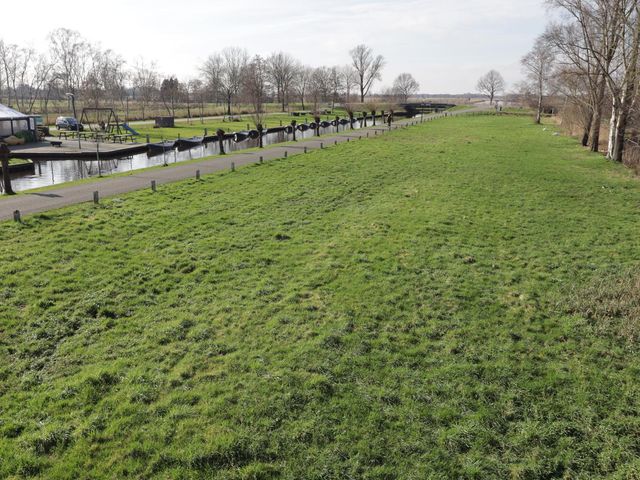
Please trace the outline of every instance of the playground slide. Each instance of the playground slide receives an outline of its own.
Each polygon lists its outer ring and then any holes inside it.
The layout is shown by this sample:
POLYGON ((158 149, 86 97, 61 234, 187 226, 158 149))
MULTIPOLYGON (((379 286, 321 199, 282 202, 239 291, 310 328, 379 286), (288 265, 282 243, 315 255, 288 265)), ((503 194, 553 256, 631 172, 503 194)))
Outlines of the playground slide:
POLYGON ((132 134, 132 135, 139 136, 140 134, 132 128, 126 123, 125 122, 122 126, 123 129, 128 132, 132 134))

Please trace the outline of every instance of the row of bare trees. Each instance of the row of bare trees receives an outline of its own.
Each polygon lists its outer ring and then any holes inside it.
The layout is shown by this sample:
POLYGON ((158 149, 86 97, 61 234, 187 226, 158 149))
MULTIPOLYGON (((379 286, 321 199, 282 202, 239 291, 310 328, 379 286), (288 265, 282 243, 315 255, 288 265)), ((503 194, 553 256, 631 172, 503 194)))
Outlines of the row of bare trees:
POLYGON ((637 103, 640 84, 639 68, 640 54, 640 2, 636 0, 546 0, 549 5, 561 12, 561 20, 551 23, 536 41, 532 49, 521 61, 528 80, 521 89, 533 92, 537 100, 538 123, 542 109, 543 97, 553 95, 564 99, 566 111, 576 112, 582 131, 582 143, 596 153, 600 148, 602 132, 608 130, 607 157, 622 162, 625 146, 630 139, 630 127, 636 128, 638 119, 633 115, 637 103))
MULTIPOLYGON (((50 101, 65 99, 67 93, 73 94, 83 105, 123 107, 134 101, 142 118, 148 118, 151 107, 161 106, 169 115, 175 115, 177 106, 186 106, 189 117, 192 109, 204 110, 205 103, 223 104, 228 115, 240 103, 253 105, 254 99, 248 84, 257 88, 256 75, 260 77, 262 103, 269 101, 277 102, 284 112, 291 103, 301 103, 303 109, 320 105, 353 102, 356 97, 361 103, 370 94, 375 83, 380 80, 386 60, 366 45, 358 45, 350 51, 351 62, 347 65, 327 67, 311 67, 303 64, 285 52, 276 52, 266 57, 252 56, 243 48, 229 47, 211 55, 199 65, 197 78, 179 79, 174 75, 162 76, 154 63, 141 59, 133 65, 127 65, 123 58, 113 51, 89 43, 77 31, 61 28, 50 33, 48 37, 49 50, 44 53, 0 41, 0 102, 9 104, 27 113, 46 113, 50 101)), ((410 74, 404 73, 395 80, 393 91, 398 99, 405 100, 417 92, 419 85, 410 74)))

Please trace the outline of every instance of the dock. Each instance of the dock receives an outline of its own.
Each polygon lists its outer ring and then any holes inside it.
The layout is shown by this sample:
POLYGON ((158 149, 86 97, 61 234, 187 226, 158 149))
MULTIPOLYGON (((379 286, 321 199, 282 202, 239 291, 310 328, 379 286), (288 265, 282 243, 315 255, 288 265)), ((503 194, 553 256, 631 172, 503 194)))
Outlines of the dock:
POLYGON ((131 143, 127 144, 111 143, 104 143, 96 144, 95 142, 82 140, 80 142, 80 149, 77 140, 64 140, 52 139, 53 141, 60 142, 61 146, 52 146, 49 141, 11 147, 11 157, 20 159, 41 160, 70 159, 96 159, 98 148, 101 159, 124 157, 148 151, 148 145, 145 143, 131 143))

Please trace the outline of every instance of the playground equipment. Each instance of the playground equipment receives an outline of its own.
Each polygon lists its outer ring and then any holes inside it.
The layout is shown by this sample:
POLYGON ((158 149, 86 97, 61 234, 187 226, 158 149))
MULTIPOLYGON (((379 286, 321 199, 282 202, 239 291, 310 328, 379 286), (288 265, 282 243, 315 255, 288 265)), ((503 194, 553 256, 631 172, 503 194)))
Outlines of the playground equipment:
POLYGON ((92 132, 98 132, 121 135, 122 133, 122 128, 115 111, 111 108, 105 108, 87 107, 83 109, 80 122, 81 123, 92 132))
POLYGON ((125 142, 129 140, 134 141, 134 137, 140 135, 126 123, 121 124, 118 119, 117 115, 112 108, 85 107, 82 112, 81 122, 89 132, 83 136, 97 141, 104 140, 110 140, 114 142, 125 142))

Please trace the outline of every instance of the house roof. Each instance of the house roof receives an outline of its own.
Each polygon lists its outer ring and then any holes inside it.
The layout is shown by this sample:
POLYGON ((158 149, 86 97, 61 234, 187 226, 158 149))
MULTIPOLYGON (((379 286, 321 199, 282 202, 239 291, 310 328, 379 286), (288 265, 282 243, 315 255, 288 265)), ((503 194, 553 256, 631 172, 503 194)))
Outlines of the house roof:
POLYGON ((15 110, 0 103, 0 119, 18 119, 25 118, 23 119, 29 118, 29 116, 15 110))

